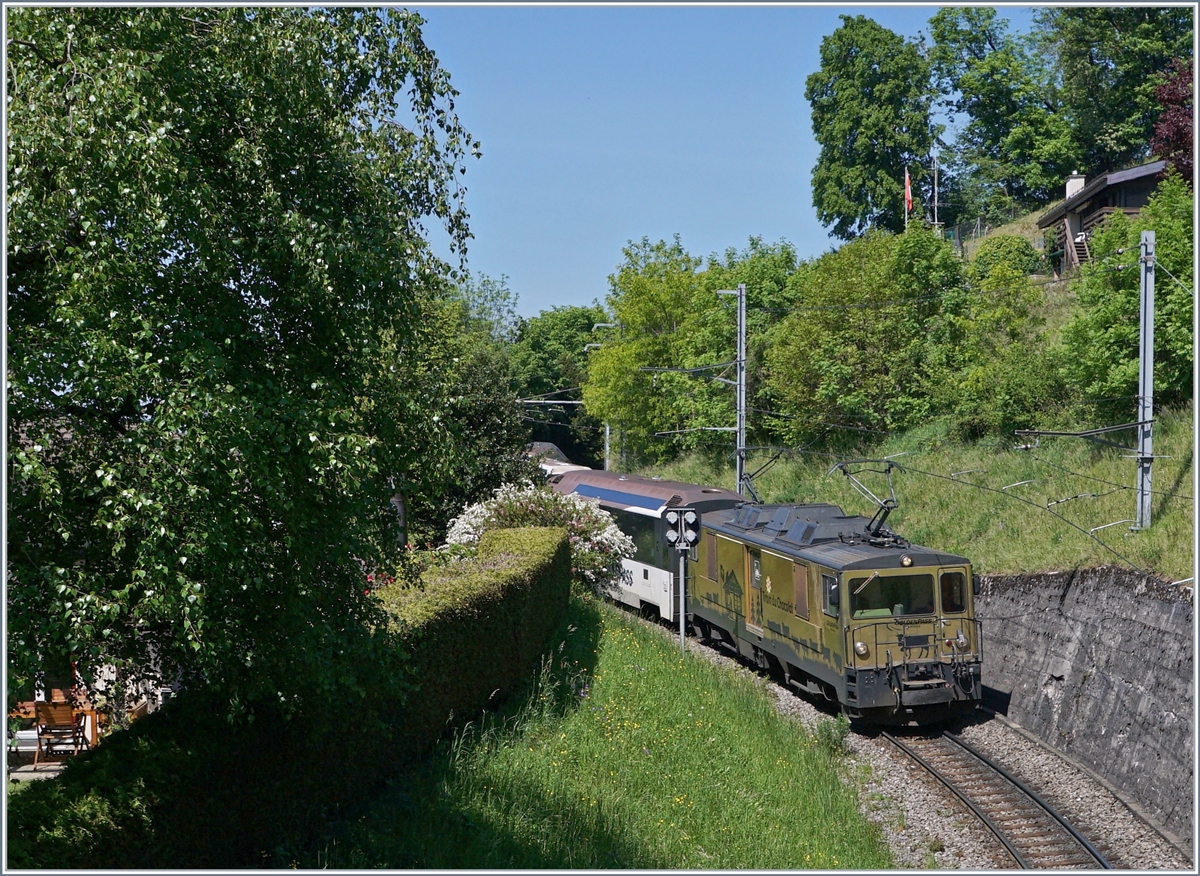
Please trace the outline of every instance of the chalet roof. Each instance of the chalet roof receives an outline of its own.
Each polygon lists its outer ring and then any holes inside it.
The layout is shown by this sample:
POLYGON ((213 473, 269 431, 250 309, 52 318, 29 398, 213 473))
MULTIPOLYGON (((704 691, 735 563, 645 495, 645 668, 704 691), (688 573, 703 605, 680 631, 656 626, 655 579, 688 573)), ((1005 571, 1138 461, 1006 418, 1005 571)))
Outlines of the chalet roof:
POLYGON ((1106 188, 1136 179, 1156 175, 1164 171, 1168 163, 1163 159, 1125 170, 1111 172, 1098 176, 1070 198, 1065 201, 1039 218, 1038 228, 1047 228, 1064 217, 1067 213, 1074 212, 1099 192, 1106 188))

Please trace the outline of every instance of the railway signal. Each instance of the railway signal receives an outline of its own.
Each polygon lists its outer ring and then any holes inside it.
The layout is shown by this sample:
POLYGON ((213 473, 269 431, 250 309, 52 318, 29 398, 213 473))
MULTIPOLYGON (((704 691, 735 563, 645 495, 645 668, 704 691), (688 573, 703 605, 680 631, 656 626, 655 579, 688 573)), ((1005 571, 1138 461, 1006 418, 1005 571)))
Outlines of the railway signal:
POLYGON ((700 534, 700 517, 698 512, 691 508, 679 508, 667 511, 664 515, 664 519, 668 527, 665 536, 668 545, 680 551, 688 551, 699 542, 700 534))
POLYGON ((681 651, 685 650, 686 603, 685 592, 686 560, 687 552, 697 545, 700 539, 700 513, 693 508, 684 507, 668 510, 662 517, 667 526, 665 541, 679 553, 679 570, 678 574, 679 594, 679 622, 681 651))

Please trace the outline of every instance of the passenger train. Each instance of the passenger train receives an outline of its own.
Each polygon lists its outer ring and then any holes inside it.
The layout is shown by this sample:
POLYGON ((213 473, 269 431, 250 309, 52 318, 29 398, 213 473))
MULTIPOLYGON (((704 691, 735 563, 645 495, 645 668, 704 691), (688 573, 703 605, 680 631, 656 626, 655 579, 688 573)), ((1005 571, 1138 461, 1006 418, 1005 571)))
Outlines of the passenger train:
POLYGON ((678 558, 666 542, 664 514, 672 508, 689 507, 700 512, 700 541, 686 553, 686 624, 695 634, 724 646, 798 690, 835 701, 852 721, 886 724, 928 723, 977 708, 981 700, 982 628, 975 616, 976 579, 967 558, 910 543, 883 526, 883 519, 848 515, 833 504, 754 504, 730 490, 574 467, 548 473, 552 489, 596 500, 635 541, 636 557, 623 561, 623 579, 611 595, 619 602, 674 623, 678 623, 678 558))

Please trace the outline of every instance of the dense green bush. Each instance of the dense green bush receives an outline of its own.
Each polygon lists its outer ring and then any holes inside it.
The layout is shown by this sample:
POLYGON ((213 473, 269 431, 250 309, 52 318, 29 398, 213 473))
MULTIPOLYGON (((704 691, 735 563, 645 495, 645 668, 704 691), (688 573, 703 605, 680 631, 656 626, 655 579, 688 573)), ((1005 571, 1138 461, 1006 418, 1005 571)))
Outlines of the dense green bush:
POLYGON ((980 244, 973 257, 968 268, 968 280, 977 285, 985 281, 990 273, 996 268, 1003 265, 1026 275, 1042 271, 1045 267, 1045 260, 1029 241, 1022 237, 999 234, 987 238, 980 244))
POLYGON ((1194 196, 1187 183, 1174 173, 1162 181, 1139 216, 1131 218, 1120 212, 1113 213, 1095 233, 1091 242, 1092 261, 1084 267, 1072 287, 1078 296, 1079 310, 1064 329, 1062 338, 1064 377, 1079 395, 1090 400, 1091 418, 1127 421, 1133 412, 1138 382, 1140 307, 1139 247, 1142 230, 1154 230, 1156 235, 1154 392, 1156 405, 1175 405, 1192 397, 1194 362, 1193 333, 1194 287, 1194 196))

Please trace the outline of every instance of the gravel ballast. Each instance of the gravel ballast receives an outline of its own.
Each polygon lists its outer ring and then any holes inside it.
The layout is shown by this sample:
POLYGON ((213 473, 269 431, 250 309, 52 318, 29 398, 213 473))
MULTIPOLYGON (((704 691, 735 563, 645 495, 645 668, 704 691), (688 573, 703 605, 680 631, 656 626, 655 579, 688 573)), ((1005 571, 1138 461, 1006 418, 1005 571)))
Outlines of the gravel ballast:
MULTIPOLYGON (((860 804, 867 817, 879 825, 899 867, 906 869, 978 870, 1014 868, 1013 860, 970 812, 923 769, 876 735, 853 731, 847 736, 848 780, 860 783, 860 804)), ((981 711, 974 721, 954 726, 960 736, 1006 768, 1057 808, 1117 869, 1194 871, 1182 839, 1169 840, 1147 824, 1103 782, 1003 720, 981 711)), ((820 704, 764 679, 764 688, 775 700, 778 712, 813 728, 820 722, 833 720, 838 711, 830 704, 820 704)), ((725 653, 689 640, 688 648, 698 655, 751 675, 757 674, 725 653)))

